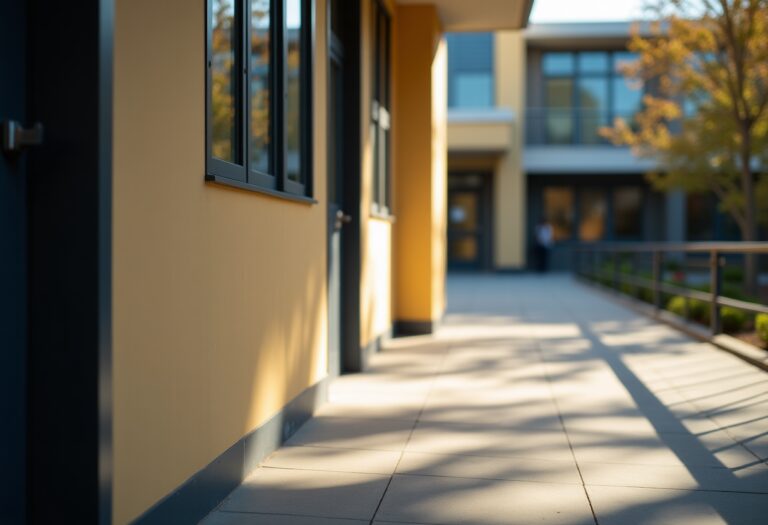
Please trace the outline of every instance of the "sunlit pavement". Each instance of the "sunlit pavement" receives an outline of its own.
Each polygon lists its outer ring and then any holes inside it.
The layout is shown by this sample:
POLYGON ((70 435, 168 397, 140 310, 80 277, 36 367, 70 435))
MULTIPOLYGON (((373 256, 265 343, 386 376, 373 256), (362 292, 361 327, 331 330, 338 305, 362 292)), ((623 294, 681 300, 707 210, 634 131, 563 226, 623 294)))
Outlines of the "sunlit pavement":
POLYGON ((206 525, 257 524, 343 525, 366 524, 597 524, 768 524, 768 374, 722 352, 629 311, 565 276, 452 276, 448 282, 449 306, 444 325, 434 337, 395 340, 378 356, 370 373, 343 377, 331 385, 331 402, 260 468, 205 521, 206 525))

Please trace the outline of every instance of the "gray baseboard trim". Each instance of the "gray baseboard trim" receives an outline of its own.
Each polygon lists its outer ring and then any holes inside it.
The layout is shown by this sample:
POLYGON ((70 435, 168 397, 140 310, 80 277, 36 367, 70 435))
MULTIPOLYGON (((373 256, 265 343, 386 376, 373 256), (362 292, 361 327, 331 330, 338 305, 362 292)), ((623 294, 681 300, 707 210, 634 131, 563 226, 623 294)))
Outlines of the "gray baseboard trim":
POLYGON ((199 471, 170 494, 165 497, 133 522, 134 525, 181 525, 196 524, 217 507, 266 457, 277 449, 301 427, 327 399, 327 379, 324 379, 303 392, 286 405, 280 412, 263 425, 245 436, 205 467, 199 471))
POLYGON ((371 356, 372 356, 381 351, 384 342, 393 338, 393 329, 390 327, 387 331, 373 339, 366 345, 361 348, 361 353, 362 371, 368 370, 369 365, 371 356))
POLYGON ((396 321, 394 325, 394 332, 396 337, 401 337, 425 335, 429 335, 433 333, 438 325, 438 321, 396 321))

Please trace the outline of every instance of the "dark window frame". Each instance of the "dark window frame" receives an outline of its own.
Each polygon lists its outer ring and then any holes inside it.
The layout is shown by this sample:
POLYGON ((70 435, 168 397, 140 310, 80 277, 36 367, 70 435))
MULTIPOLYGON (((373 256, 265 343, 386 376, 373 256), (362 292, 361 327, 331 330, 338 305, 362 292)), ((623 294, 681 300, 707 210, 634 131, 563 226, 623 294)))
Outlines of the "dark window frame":
POLYGON ((252 30, 251 18, 252 0, 232 0, 235 12, 235 68, 237 79, 235 90, 235 113, 236 131, 234 139, 235 162, 229 162, 213 156, 212 79, 213 51, 212 46, 213 24, 213 0, 206 0, 206 65, 205 99, 206 153, 205 180, 296 201, 314 203, 313 189, 313 67, 315 34, 315 2, 311 0, 300 0, 301 16, 300 55, 300 153, 301 159, 300 182, 288 179, 287 158, 287 136, 286 113, 288 82, 286 63, 288 51, 286 0, 270 0, 270 76, 269 111, 270 160, 268 173, 251 168, 250 150, 251 146, 251 73, 250 46, 252 30))
POLYGON ((384 4, 379 0, 372 0, 372 13, 371 20, 373 44, 372 48, 371 75, 372 82, 371 91, 371 129, 373 144, 373 159, 371 201, 371 213, 377 216, 392 217, 392 192, 391 159, 392 142, 391 119, 391 95, 392 17, 384 4))

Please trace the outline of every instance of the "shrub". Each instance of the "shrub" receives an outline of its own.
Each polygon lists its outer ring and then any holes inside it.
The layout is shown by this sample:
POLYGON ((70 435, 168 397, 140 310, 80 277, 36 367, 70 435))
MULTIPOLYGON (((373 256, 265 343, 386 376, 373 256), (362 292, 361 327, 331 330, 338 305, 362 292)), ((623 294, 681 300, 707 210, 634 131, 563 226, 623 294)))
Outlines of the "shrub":
POLYGON ((733 266, 728 266, 722 269, 722 279, 726 282, 741 284, 744 279, 744 272, 741 267, 733 266))
POLYGON ((654 302, 654 295, 652 290, 647 288, 640 288, 638 294, 638 298, 642 301, 651 304, 654 302))
MULTIPOLYGON (((691 319, 704 324, 708 324, 710 320, 710 313, 709 304, 704 301, 696 299, 689 299, 689 314, 691 319)), ((681 317, 686 317, 686 298, 679 296, 673 296, 667 304, 667 310, 681 317)))
POLYGON ((742 331, 745 327, 749 319, 749 315, 744 311, 731 307, 725 306, 721 308, 721 318, 722 328, 724 332, 733 333, 742 331))
POLYGON ((764 343, 768 344, 768 314, 759 314, 756 319, 756 331, 758 336, 764 343))

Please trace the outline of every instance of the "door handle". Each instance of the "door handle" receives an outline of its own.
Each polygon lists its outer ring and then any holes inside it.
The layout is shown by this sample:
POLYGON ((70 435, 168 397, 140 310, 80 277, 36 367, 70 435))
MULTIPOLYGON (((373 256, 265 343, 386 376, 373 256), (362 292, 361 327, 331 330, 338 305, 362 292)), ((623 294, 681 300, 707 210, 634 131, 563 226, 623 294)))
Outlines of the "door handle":
POLYGON ((352 217, 346 214, 341 210, 337 210, 335 218, 335 229, 340 230, 344 224, 348 224, 352 222, 352 217))
POLYGON ((352 217, 349 215, 345 214, 342 210, 338 210, 336 214, 336 219, 342 223, 347 224, 352 222, 352 217))
POLYGON ((19 153, 23 148, 42 144, 44 132, 42 123, 35 123, 31 128, 25 129, 19 122, 12 120, 6 120, 2 122, 2 150, 8 153, 19 153))

